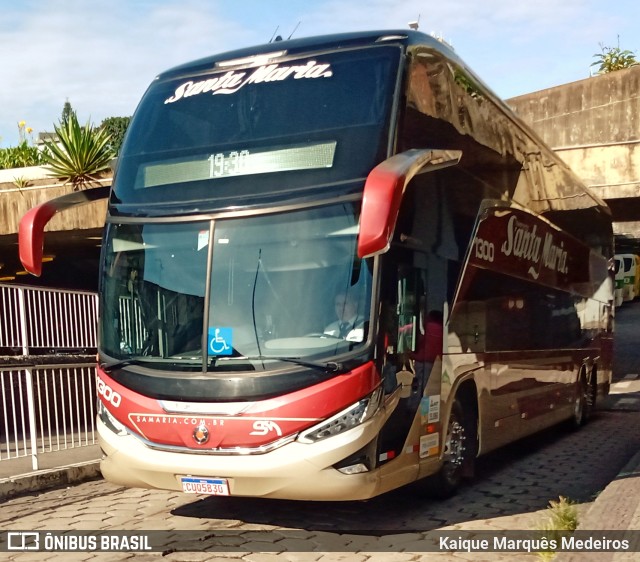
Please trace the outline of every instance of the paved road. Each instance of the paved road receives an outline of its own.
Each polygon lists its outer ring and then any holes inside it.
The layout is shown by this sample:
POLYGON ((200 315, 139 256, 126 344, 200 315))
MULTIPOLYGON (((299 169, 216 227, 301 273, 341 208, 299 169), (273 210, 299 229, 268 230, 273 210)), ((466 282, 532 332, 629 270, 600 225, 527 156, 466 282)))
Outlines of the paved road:
MULTIPOLYGON (((640 436, 626 430, 640 423, 640 411, 605 410, 578 432, 552 431, 508 447, 479 461, 477 479, 454 498, 444 502, 434 502, 421 498, 408 488, 365 502, 329 503, 298 502, 215 497, 203 498, 156 490, 125 489, 102 481, 89 482, 66 489, 45 492, 35 497, 26 496, 9 500, 0 511, 0 528, 26 530, 64 529, 83 530, 183 530, 214 531, 231 528, 233 535, 225 538, 230 548, 243 547, 250 551, 282 549, 281 553, 267 552, 260 556, 236 550, 224 556, 242 557, 249 562, 280 560, 332 560, 338 551, 359 552, 348 560, 425 560, 434 554, 421 554, 424 532, 430 530, 530 530, 542 521, 548 502, 562 495, 580 503, 580 510, 583 514, 593 499, 617 474, 630 457, 640 449, 640 436), (295 549, 319 551, 294 554, 295 549)), ((220 560, 220 552, 190 553, 169 554, 168 560, 220 560)), ((98 556, 106 561, 125 555, 79 553, 71 555, 59 553, 46 556, 50 558, 85 560, 98 556)), ((438 554, 442 560, 482 560, 483 555, 438 554)), ((34 555, 7 553, 7 560, 35 560, 34 555)), ((513 553, 491 553, 487 560, 512 560, 513 553)), ((159 558, 161 553, 137 554, 136 559, 159 558)), ((538 560, 535 555, 520 554, 518 560, 538 560)))
POLYGON ((628 374, 640 374, 640 301, 636 301, 632 303, 626 303, 616 310, 615 327, 614 354, 615 358, 614 365, 614 380, 622 378, 628 374))
MULTIPOLYGON (((174 538, 170 535, 166 553, 125 554, 67 553, 46 554, 46 559, 75 560, 157 559, 176 560, 217 560, 240 559, 250 562, 350 560, 365 561, 469 560, 514 560, 514 553, 424 553, 425 532, 435 530, 472 531, 529 530, 541 525, 549 501, 564 496, 579 503, 579 514, 584 515, 596 496, 640 448, 640 433, 635 430, 640 422, 640 382, 634 325, 640 325, 640 302, 620 309, 617 319, 616 380, 610 397, 588 425, 577 432, 557 428, 507 447, 479 460, 476 480, 451 499, 441 503, 422 498, 410 487, 365 502, 323 503, 191 496, 171 492, 121 488, 99 480, 68 488, 8 500, 0 511, 0 528, 16 530, 192 530, 212 533, 201 545, 213 549, 199 552, 170 552, 174 538), (227 530, 228 535, 220 536, 220 530, 227 530)), ((43 554, 6 553, 7 560, 44 560, 43 554)), ((517 560, 540 560, 535 554, 517 554, 517 560)))

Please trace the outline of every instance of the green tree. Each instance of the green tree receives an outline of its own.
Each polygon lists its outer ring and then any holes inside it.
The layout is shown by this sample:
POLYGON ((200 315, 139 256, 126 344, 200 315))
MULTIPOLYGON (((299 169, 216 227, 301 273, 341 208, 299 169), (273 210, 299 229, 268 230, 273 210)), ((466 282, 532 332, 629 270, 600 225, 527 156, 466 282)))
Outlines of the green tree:
POLYGON ((115 155, 111 147, 111 137, 106 131, 94 128, 89 122, 82 128, 79 124, 75 112, 71 112, 66 121, 62 120, 55 128, 57 141, 49 141, 45 143, 48 150, 45 156, 51 175, 72 184, 75 190, 87 188, 92 181, 98 180, 98 175, 109 169, 110 163, 115 155))
POLYGON ((75 111, 72 107, 68 99, 67 99, 64 104, 61 116, 61 123, 66 123, 72 115, 75 115, 75 111))
POLYGON ((631 67, 637 65, 638 62, 633 52, 629 50, 622 50, 619 45, 619 36, 618 39, 618 47, 610 47, 599 44, 602 52, 592 55, 597 60, 590 66, 598 66, 597 74, 604 74, 631 67))
POLYGON ((131 119, 130 117, 111 117, 104 119, 100 125, 100 129, 109 133, 111 137, 111 147, 116 155, 119 154, 120 148, 122 144, 125 133, 131 119))

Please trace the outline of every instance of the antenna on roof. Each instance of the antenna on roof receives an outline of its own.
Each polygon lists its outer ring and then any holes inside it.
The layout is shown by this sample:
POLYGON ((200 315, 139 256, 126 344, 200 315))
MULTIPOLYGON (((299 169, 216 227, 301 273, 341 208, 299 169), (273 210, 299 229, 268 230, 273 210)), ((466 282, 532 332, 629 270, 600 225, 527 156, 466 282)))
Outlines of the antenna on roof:
POLYGON ((301 21, 299 21, 296 25, 295 27, 287 39, 291 39, 293 35, 297 30, 301 23, 301 21))
POLYGON ((417 20, 409 22, 408 25, 412 30, 418 30, 419 26, 420 18, 420 13, 417 20))
POLYGON ((279 26, 277 26, 270 40, 269 39, 269 43, 271 43, 278 40, 282 40, 280 36, 276 36, 277 32, 278 32, 279 26))

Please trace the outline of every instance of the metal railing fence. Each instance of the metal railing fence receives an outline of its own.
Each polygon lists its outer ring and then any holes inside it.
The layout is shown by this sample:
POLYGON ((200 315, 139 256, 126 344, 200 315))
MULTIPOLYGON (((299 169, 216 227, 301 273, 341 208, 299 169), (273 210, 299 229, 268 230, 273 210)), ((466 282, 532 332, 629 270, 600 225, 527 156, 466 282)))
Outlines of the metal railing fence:
POLYGON ((97 396, 95 384, 96 364, 88 360, 95 352, 97 344, 97 294, 88 292, 69 291, 7 285, 0 285, 0 383, 0 461, 31 456, 33 470, 38 470, 38 455, 92 445, 97 442, 95 423, 97 396))
POLYGON ((0 285, 0 349, 3 355, 28 355, 61 351, 96 349, 97 314, 97 294, 89 292, 71 291, 20 286, 0 285))
POLYGON ((0 368, 0 403, 2 410, 0 417, 0 461, 31 456, 33 469, 37 471, 39 454, 87 446, 97 443, 95 423, 96 410, 95 363, 32 366, 23 368, 11 367, 0 368))

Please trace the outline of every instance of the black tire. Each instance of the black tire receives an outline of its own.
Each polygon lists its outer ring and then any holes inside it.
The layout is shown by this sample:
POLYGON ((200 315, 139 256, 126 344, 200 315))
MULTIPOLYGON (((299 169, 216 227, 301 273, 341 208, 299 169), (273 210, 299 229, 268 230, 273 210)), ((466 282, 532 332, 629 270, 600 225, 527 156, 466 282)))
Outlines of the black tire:
POLYGON ((424 480, 424 491, 428 496, 438 499, 447 499, 455 494, 464 476, 473 472, 471 465, 474 461, 475 455, 471 454, 475 449, 469 443, 475 436, 474 422, 471 416, 465 413, 460 399, 456 397, 450 414, 444 443, 443 464, 438 472, 424 480))
POLYGON ((576 429, 585 425, 592 415, 595 404, 595 394, 593 390, 593 386, 587 378, 586 373, 582 372, 580 376, 579 384, 577 386, 576 395, 571 423, 572 427, 576 429))

